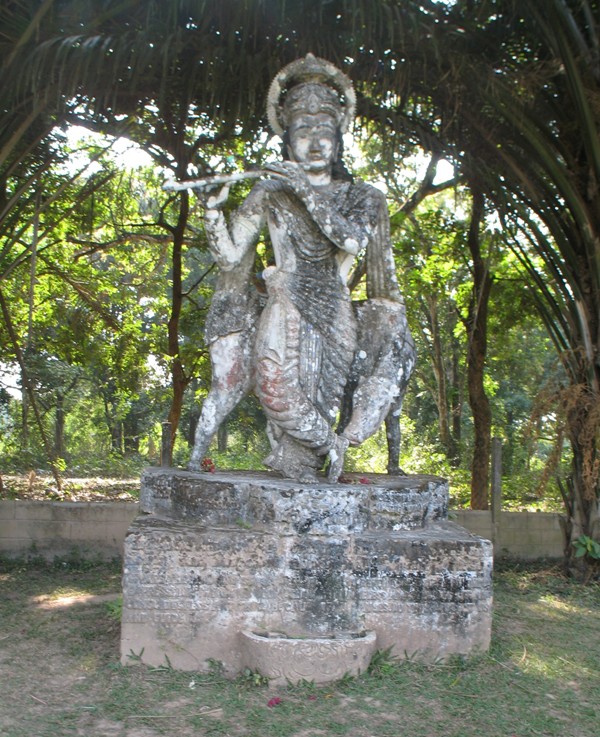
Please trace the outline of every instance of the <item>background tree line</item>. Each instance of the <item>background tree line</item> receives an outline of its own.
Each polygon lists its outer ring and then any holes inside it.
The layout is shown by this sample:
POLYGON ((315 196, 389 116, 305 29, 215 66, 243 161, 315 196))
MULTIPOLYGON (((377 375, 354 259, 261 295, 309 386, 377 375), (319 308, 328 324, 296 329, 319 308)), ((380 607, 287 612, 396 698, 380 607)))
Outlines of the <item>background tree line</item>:
MULTIPOLYGON (((199 399, 207 389, 207 357, 200 333, 213 279, 197 203, 188 193, 166 194, 159 186, 165 174, 182 178, 253 164, 269 155, 264 103, 269 82, 282 65, 310 51, 342 66, 356 83, 362 158, 354 163, 360 174, 387 185, 399 274, 420 352, 419 368, 405 406, 402 465, 407 469, 468 475, 472 507, 487 506, 491 433, 504 437, 508 479, 540 473, 523 487, 531 495, 556 472, 570 539, 598 534, 600 391, 600 193, 598 3, 590 0, 463 1, 303 0, 292 4, 203 0, 138 1, 23 0, 1 3, 0 204, 0 297, 3 364, 18 368, 24 399, 18 406, 2 392, 3 456, 12 463, 39 464, 42 447, 54 467, 97 463, 98 458, 153 456, 157 423, 168 417, 174 433, 176 461, 184 462, 199 399), (125 172, 99 143, 88 144, 82 162, 94 162, 82 173, 65 131, 75 123, 101 135, 100 142, 123 136, 135 141, 154 161, 148 168, 125 172), (453 174, 441 182, 438 161, 451 162, 453 174), (428 161, 410 177, 411 161, 428 161)), ((244 448, 260 454, 259 418, 251 401, 227 425, 244 448)), ((355 464, 384 465, 381 438, 356 454, 355 464)), ((357 295, 362 287, 360 263, 351 283, 357 295)))

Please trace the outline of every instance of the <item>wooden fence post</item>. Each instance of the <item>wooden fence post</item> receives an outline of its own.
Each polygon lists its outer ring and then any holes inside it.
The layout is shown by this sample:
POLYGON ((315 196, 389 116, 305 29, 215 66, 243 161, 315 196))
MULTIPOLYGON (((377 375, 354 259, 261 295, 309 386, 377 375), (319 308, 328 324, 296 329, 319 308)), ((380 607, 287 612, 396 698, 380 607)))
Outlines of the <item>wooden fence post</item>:
POLYGON ((494 545, 498 544, 501 521, 502 497, 502 443, 501 439, 497 437, 492 437, 492 453, 491 464, 492 464, 491 495, 492 541, 494 545))

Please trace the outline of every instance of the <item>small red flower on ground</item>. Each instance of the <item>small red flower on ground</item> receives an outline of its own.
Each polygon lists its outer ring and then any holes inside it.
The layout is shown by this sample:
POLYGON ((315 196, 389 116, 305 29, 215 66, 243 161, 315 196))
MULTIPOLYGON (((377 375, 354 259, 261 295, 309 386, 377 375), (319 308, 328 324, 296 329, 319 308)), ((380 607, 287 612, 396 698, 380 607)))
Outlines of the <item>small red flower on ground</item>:
POLYGON ((267 706, 271 708, 277 706, 282 703, 282 699, 278 697, 274 697, 268 701, 267 706))
POLYGON ((372 482, 366 477, 360 477, 358 481, 362 484, 369 484, 372 482))

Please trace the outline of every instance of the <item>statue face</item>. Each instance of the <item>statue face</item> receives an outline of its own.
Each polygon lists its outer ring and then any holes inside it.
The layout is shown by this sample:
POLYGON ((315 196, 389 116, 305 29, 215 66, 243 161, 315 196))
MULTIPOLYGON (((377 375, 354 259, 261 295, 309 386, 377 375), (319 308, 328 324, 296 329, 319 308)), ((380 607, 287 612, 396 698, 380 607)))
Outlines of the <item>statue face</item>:
POLYGON ((310 171, 321 171, 330 169, 338 154, 337 133, 337 125, 335 119, 326 113, 311 114, 307 113, 296 116, 289 125, 289 151, 291 160, 295 161, 303 165, 310 171))

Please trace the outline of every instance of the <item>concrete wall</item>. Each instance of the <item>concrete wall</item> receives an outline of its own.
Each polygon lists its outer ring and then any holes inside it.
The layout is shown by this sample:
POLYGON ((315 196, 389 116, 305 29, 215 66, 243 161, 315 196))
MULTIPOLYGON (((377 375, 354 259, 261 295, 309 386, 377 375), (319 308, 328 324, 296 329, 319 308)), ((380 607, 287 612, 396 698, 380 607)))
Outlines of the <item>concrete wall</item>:
POLYGON ((0 554, 10 557, 40 555, 50 560, 57 556, 65 556, 75 552, 87 558, 111 559, 123 555, 123 543, 127 529, 138 512, 138 504, 126 502, 94 502, 90 503, 33 501, 19 500, 12 501, 0 500, 0 554))
POLYGON ((451 510, 450 515, 452 519, 473 533, 494 542, 494 557, 509 556, 525 560, 531 560, 543 558, 561 558, 564 553, 564 538, 560 523, 560 515, 556 513, 528 512, 501 512, 497 532, 494 536, 491 511, 451 510))
MULTIPOLYGON (((109 559, 122 556, 124 536, 138 510, 138 504, 125 502, 87 503, 0 500, 0 555, 15 557, 37 554, 51 560, 56 556, 64 556, 75 551, 86 557, 109 559)), ((557 513, 502 512, 495 547, 495 556, 509 555, 525 560, 562 557, 564 542, 557 513)), ((493 539, 491 513, 467 510, 451 510, 450 518, 473 533, 487 539, 493 539)))

